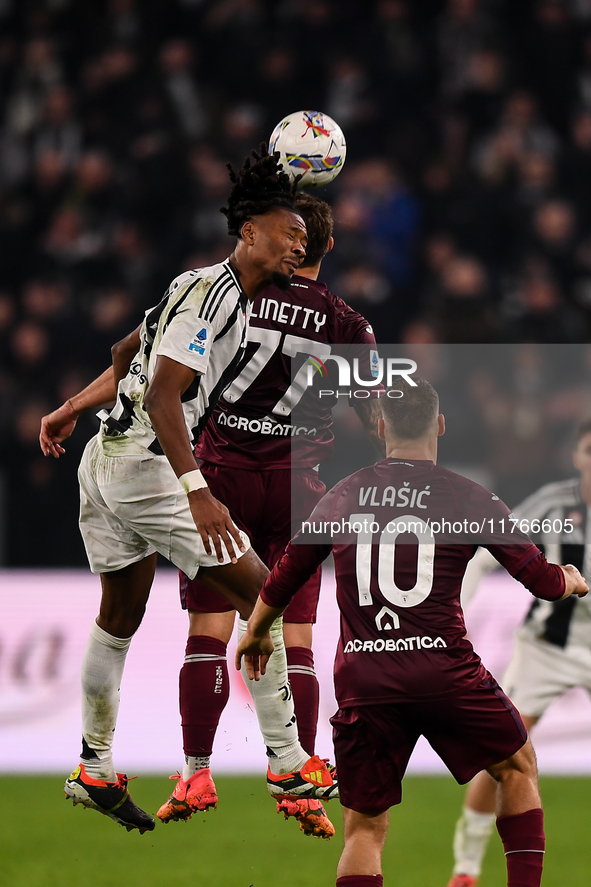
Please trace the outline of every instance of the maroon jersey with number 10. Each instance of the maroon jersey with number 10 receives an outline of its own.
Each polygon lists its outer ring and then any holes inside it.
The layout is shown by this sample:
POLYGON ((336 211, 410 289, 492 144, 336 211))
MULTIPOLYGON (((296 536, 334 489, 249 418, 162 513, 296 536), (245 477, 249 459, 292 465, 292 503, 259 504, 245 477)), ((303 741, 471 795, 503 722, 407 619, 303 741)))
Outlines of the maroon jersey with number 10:
POLYGON ((354 345, 359 356, 360 378, 371 380, 371 353, 375 346, 375 336, 367 321, 342 300, 330 292, 324 284, 304 277, 294 276, 287 292, 271 286, 259 294, 252 304, 246 350, 233 381, 224 392, 198 443, 196 455, 205 461, 253 470, 314 466, 331 458, 333 448, 332 409, 338 399, 324 393, 320 396, 318 386, 306 387, 307 372, 310 355, 324 362, 334 345, 354 345))
POLYGON ((335 662, 335 687, 339 708, 380 703, 429 699, 466 691, 486 678, 486 672, 468 639, 460 602, 461 583, 467 565, 478 545, 464 531, 465 521, 486 529, 480 540, 512 575, 521 581, 535 596, 554 601, 563 595, 566 583, 561 568, 547 562, 542 553, 511 521, 508 506, 479 485, 428 460, 399 460, 388 458, 345 479, 326 494, 267 579, 260 596, 271 607, 282 607, 332 549, 334 556, 338 603, 341 613, 341 634, 335 662), (297 544, 307 539, 324 538, 319 544, 297 544))

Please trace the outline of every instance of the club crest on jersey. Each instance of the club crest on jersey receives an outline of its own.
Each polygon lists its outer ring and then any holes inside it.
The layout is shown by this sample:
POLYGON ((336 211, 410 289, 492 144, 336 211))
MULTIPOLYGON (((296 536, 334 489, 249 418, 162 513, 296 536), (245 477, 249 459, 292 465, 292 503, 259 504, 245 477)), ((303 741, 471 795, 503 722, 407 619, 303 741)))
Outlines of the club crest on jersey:
POLYGON ((400 621, 397 613, 384 605, 375 618, 376 626, 379 631, 385 631, 400 628, 400 621))
POLYGON ((196 335, 192 341, 189 346, 189 350, 196 352, 202 356, 205 352, 205 345, 207 338, 207 330, 203 327, 196 335))

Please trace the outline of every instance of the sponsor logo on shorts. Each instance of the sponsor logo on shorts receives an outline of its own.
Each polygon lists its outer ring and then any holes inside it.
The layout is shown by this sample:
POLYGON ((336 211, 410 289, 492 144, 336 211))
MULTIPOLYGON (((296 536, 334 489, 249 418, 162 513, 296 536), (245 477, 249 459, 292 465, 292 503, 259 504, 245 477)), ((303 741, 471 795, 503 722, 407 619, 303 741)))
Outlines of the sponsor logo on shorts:
POLYGON ((344 653, 355 653, 362 652, 379 653, 384 651, 389 652, 395 652, 437 648, 447 648, 446 642, 440 637, 434 639, 429 636, 416 636, 398 639, 388 638, 389 639, 378 638, 374 640, 361 640, 359 639, 349 640, 345 646, 344 653))
POLYGON ((309 429, 308 427, 276 422, 267 418, 260 420, 256 419, 252 419, 234 414, 227 414, 222 412, 218 415, 217 422, 218 424, 257 434, 276 436, 297 436, 304 435, 313 437, 318 433, 316 428, 309 429))

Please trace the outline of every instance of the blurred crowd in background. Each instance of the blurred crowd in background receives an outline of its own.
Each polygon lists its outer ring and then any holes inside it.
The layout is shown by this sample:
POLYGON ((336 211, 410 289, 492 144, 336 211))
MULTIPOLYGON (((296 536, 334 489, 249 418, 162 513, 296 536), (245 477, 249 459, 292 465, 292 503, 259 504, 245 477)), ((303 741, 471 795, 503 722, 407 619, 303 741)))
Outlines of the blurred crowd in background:
MULTIPOLYGON (((582 343, 591 332, 591 0, 206 0, 0 0, 0 565, 84 563, 76 522, 76 464, 81 448, 97 425, 93 417, 83 417, 64 461, 43 460, 37 445, 39 418, 102 371, 110 360, 110 346, 138 324, 145 309, 159 300, 169 281, 183 270, 223 260, 232 249, 220 211, 228 192, 226 161, 238 166, 286 114, 302 107, 323 110, 338 121, 347 138, 348 158, 341 176, 318 194, 334 206, 336 247, 324 263, 322 278, 375 325, 378 341, 409 343, 582 343)), ((467 390, 474 434, 486 433, 487 392, 477 379, 467 390)), ((484 456, 493 479, 494 456, 484 456)))

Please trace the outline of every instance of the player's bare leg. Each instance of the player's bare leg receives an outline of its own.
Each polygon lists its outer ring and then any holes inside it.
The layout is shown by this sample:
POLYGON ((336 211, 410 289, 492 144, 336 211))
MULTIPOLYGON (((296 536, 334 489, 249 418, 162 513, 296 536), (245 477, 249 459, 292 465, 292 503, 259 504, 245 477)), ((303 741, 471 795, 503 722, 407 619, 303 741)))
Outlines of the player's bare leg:
POLYGON ((383 883, 381 862, 388 826, 388 811, 373 816, 361 813, 343 806, 344 828, 344 848, 337 869, 337 887, 382 887, 383 883))
POLYGON ((157 556, 153 554, 142 560, 117 571, 101 574, 102 596, 99 615, 92 627, 82 666, 82 745, 81 764, 65 782, 66 796, 79 803, 103 813, 130 830, 136 828, 143 832, 154 828, 154 820, 134 804, 127 790, 127 776, 116 772, 112 758, 112 747, 119 706, 119 691, 127 654, 133 635, 141 623, 153 581, 157 556))
POLYGON ((529 737, 523 747, 508 759, 487 769, 497 783, 496 800, 497 828, 503 842, 507 863, 508 887, 539 887, 541 881, 545 846, 542 809, 538 781, 535 754, 529 737))
MULTIPOLYGON (((495 825, 495 819, 497 782, 485 771, 481 771, 470 783, 467 790, 462 813, 456 825, 453 844, 454 858, 453 875, 447 887, 474 887, 480 875, 483 860, 489 840, 495 825)), ((524 724, 529 732, 539 718, 522 716, 524 724)))

